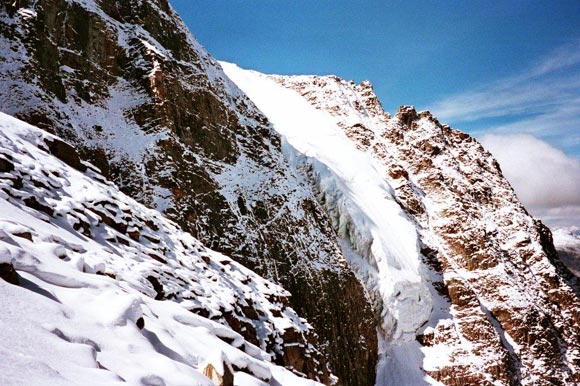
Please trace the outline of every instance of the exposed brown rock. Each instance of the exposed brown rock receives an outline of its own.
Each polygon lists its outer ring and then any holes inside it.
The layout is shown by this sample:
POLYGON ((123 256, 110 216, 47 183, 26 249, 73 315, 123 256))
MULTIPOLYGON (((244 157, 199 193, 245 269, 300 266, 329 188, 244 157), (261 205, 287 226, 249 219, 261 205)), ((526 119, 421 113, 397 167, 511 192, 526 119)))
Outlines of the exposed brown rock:
POLYGON ((46 141, 48 147, 51 154, 58 158, 65 163, 74 168, 78 170, 83 172, 87 170, 87 166, 83 164, 75 148, 69 144, 56 138, 52 138, 46 141))
POLYGON ((217 370, 210 362, 203 370, 203 374, 213 382, 217 386, 234 386, 234 378, 233 371, 227 363, 223 362, 222 366, 223 368, 223 374, 217 371, 217 370))
POLYGON ((14 236, 26 239, 32 242, 33 240, 32 233, 30 232, 17 232, 13 233, 14 236))
POLYGON ((451 350, 450 363, 426 370, 429 375, 447 385, 493 384, 517 385, 522 383, 559 385, 580 383, 580 302, 578 281, 559 260, 547 228, 532 218, 518 200, 496 161, 471 136, 439 123, 430 112, 418 112, 411 106, 401 106, 395 118, 369 109, 356 111, 373 134, 365 136, 363 130, 353 136, 352 129, 356 117, 350 108, 332 105, 328 100, 348 100, 351 92, 357 98, 361 92, 344 80, 333 80, 342 86, 336 87, 325 77, 274 77, 276 81, 299 92, 315 107, 329 112, 361 151, 365 151, 383 164, 385 175, 393 187, 399 204, 414 218, 424 245, 425 262, 443 281, 433 280, 432 284, 441 296, 449 299, 452 316, 418 332, 417 339, 426 347, 446 346, 444 350, 451 350), (343 120, 349 122, 349 127, 344 127, 343 120))
POLYGON ((0 158, 0 173, 8 173, 14 170, 14 165, 9 160, 4 158, 0 158))
POLYGON ((159 282, 157 278, 153 276, 148 276, 147 279, 151 284, 153 288, 156 293, 155 300, 160 300, 164 299, 165 295, 164 288, 163 290, 163 285, 159 282))

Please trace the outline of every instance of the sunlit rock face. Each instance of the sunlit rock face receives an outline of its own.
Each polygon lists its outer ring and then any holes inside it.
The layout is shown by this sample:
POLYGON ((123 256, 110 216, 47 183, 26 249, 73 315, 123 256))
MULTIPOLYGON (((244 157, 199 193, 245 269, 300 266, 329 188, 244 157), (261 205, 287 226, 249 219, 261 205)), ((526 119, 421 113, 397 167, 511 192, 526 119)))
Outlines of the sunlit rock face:
MULTIPOLYGON (((417 331, 422 367, 427 375, 445 384, 455 385, 474 384, 570 384, 580 382, 580 350, 578 336, 580 329, 580 305, 577 280, 560 261, 554 247, 549 229, 529 215, 517 198, 494 158, 473 137, 442 124, 428 112, 416 112, 412 106, 402 106, 394 117, 384 112, 370 85, 366 82, 359 85, 331 76, 271 76, 272 80, 298 93, 314 107, 329 114, 358 149, 371 157, 391 187, 398 202, 415 223, 421 241, 424 264, 430 268, 429 283, 435 291, 435 305, 428 323, 417 331)), ((389 369, 388 360, 397 360, 397 355, 390 354, 385 364, 389 369)), ((384 382, 395 384, 385 374, 384 382)))
MULTIPOLYGON (((289 166, 280 149, 280 138, 272 130, 267 120, 253 104, 223 73, 220 66, 197 42, 165 1, 19 1, 0 4, 0 90, 0 106, 3 111, 58 135, 77 148, 82 158, 90 161, 126 193, 148 206, 161 211, 206 245, 233 258, 262 275, 282 285, 293 294, 289 301, 299 314, 309 320, 319 338, 308 341, 322 353, 317 359, 306 354, 305 346, 289 346, 280 355, 280 362, 309 377, 329 383, 333 372, 345 384, 370 384, 374 381, 377 345, 376 324, 370 302, 363 288, 345 263, 334 231, 306 181, 289 166)), ((232 326, 244 331, 246 325, 232 326)))

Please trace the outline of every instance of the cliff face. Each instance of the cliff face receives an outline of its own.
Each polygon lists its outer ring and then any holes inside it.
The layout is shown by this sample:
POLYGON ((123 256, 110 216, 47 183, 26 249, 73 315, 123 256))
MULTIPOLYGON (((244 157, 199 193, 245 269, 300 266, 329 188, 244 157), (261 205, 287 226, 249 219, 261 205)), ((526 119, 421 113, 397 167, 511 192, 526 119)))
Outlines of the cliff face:
POLYGON ((441 124, 428 112, 417 113, 412 107, 402 106, 393 118, 384 113, 369 83, 358 85, 333 77, 273 77, 272 79, 285 87, 296 91, 315 108, 327 112, 358 149, 371 157, 394 192, 395 198, 416 223, 425 263, 431 269, 430 283, 437 291, 440 299, 425 326, 417 330, 417 339, 421 344, 425 373, 445 384, 566 384, 574 384, 580 382, 580 303, 577 279, 558 260, 549 229, 528 214, 517 198, 493 157, 475 140, 468 135, 441 124))
MULTIPOLYGON (((233 258, 260 274, 281 284, 293 294, 289 301, 297 312, 311 322, 318 336, 309 341, 324 353, 320 357, 345 384, 370 384, 374 379, 377 341, 375 319, 363 288, 347 266, 328 218, 315 199, 304 177, 296 174, 281 153, 279 137, 249 99, 224 75, 220 67, 194 39, 165 1, 19 1, 0 4, 0 51, 0 107, 2 111, 34 124, 71 142, 85 159, 96 165, 126 193, 149 207, 160 210, 208 246, 233 258)), ((330 373, 325 364, 312 362, 303 345, 287 347, 276 360, 312 378, 330 382, 330 373)), ((247 331, 246 326, 228 322, 231 328, 247 331)), ((282 337, 292 342, 296 336, 282 337)))

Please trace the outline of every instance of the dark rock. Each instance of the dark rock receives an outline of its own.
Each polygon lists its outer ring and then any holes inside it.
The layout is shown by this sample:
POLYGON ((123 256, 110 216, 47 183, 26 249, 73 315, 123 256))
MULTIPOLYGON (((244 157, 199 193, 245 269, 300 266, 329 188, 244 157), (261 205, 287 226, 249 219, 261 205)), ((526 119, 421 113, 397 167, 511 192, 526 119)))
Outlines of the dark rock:
POLYGON ((397 117, 403 122, 405 126, 410 127, 412 126, 412 122, 418 119, 418 116, 414 106, 403 105, 398 107, 397 117))
POLYGON ((231 312, 227 311, 222 311, 223 316, 231 328, 239 333, 243 336, 245 340, 259 347, 259 342, 257 338, 257 332, 253 324, 243 319, 239 316, 231 312))
POLYGON ((204 308, 192 308, 194 309, 190 309, 189 311, 195 314, 199 315, 203 317, 208 318, 210 314, 209 311, 204 308))
POLYGON ((50 153, 68 165, 82 172, 87 171, 87 166, 83 164, 78 153, 77 152, 74 147, 67 143, 56 138, 52 138, 48 139, 45 139, 45 144, 46 143, 50 151, 50 153))
POLYGON ((25 204, 29 207, 34 209, 45 213, 50 216, 53 216, 54 212, 54 210, 50 207, 49 206, 42 203, 34 196, 30 196, 23 200, 25 204))
POLYGON ((31 232, 17 232, 12 234, 14 235, 14 236, 26 239, 32 242, 33 240, 33 238, 31 232))
POLYGON ((13 171, 14 169, 14 164, 8 160, 2 157, 0 157, 0 173, 8 173, 13 171))
POLYGON ((155 300, 163 300, 165 296, 165 294, 163 286, 156 277, 152 276, 147 276, 147 280, 152 284, 153 288, 157 294, 155 297, 155 300))
POLYGON ((15 285, 19 285, 20 279, 19 281, 19 276, 11 263, 0 263, 0 278, 1 278, 7 282, 15 285))
POLYGON ((149 253, 148 256, 149 256, 155 260, 164 264, 167 264, 167 260, 166 260, 158 254, 154 253, 149 253))
POLYGON ((135 230, 127 232, 128 236, 133 240, 139 242, 140 238, 140 232, 138 230, 135 230))

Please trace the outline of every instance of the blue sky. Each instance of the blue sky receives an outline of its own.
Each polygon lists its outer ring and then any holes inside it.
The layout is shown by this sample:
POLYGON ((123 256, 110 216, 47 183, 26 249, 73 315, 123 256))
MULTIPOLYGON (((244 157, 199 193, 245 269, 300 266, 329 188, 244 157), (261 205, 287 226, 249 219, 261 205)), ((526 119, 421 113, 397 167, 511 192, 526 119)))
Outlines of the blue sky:
MULTIPOLYGON (((392 113, 402 104, 413 104, 419 109, 429 109, 442 121, 482 139, 500 161, 506 174, 510 174, 512 155, 516 149, 522 156, 546 150, 538 142, 522 139, 521 134, 531 135, 548 143, 562 153, 551 159, 553 170, 560 170, 562 163, 573 165, 571 173, 560 176, 577 184, 572 187, 577 220, 580 226, 580 0, 523 1, 517 0, 496 2, 472 0, 419 1, 263 0, 169 0, 196 37, 214 57, 266 73, 291 74, 335 74, 343 78, 356 81, 370 80, 386 110, 392 113), (485 136, 496 136, 486 143, 485 136)), ((546 163, 546 159, 535 159, 525 172, 536 170, 533 162, 546 163)), ((521 162, 514 162, 513 173, 522 173, 521 162)), ((528 177, 507 175, 510 181, 528 177)))
MULTIPOLYGON (((575 63, 555 74, 564 80, 569 75, 575 82, 574 96, 579 96, 580 56, 580 1, 509 1, 499 2, 479 1, 339 1, 195 0, 171 0, 172 4, 201 43, 218 59, 234 62, 241 66, 268 73, 297 74, 334 74, 359 82, 366 79, 371 81, 385 108, 392 113, 401 104, 414 104, 420 109, 430 108, 444 121, 463 129, 475 133, 503 126, 542 114, 545 110, 523 105, 523 111, 497 116, 478 116, 476 120, 470 118, 472 111, 460 105, 453 111, 448 107, 437 112, 441 102, 452 103, 454 98, 487 87, 490 83, 524 75, 543 63, 559 50, 577 55, 575 63)), ((558 138, 546 138, 551 142, 571 155, 580 156, 580 140, 576 121, 576 140, 565 143, 558 138)), ((535 133, 541 137, 550 133, 535 133)))

